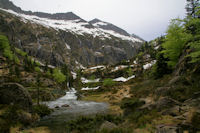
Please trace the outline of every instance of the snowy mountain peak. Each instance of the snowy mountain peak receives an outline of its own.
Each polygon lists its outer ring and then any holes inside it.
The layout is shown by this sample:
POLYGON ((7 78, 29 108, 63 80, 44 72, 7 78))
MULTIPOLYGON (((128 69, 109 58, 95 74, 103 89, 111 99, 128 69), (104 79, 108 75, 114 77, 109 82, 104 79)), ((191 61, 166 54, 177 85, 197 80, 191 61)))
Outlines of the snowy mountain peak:
POLYGON ((0 9, 15 15, 21 18, 21 20, 25 22, 30 21, 28 22, 40 24, 46 27, 53 28, 57 30, 62 30, 71 32, 76 34, 83 35, 87 34, 91 35, 95 38, 96 37, 98 37, 104 40, 105 38, 110 39, 114 38, 112 37, 118 38, 123 40, 127 40, 133 42, 143 42, 141 39, 133 37, 128 33, 124 30, 110 23, 102 21, 98 19, 97 18, 93 20, 88 22, 78 16, 72 12, 62 13, 49 14, 49 13, 38 12, 24 11, 20 8, 16 6, 11 2, 8 0, 0 0, 0 9))
POLYGON ((34 15, 39 17, 52 19, 61 20, 78 20, 78 19, 82 21, 83 22, 87 22, 72 12, 62 13, 58 13, 52 14, 40 12, 34 12, 32 13, 23 13, 29 15, 34 15))
POLYGON ((25 11, 13 4, 14 3, 8 0, 0 0, 0 8, 7 9, 11 10, 15 12, 20 13, 27 15, 32 15, 44 18, 46 18, 60 20, 76 20, 78 19, 82 21, 83 22, 87 22, 72 12, 60 13, 53 13, 55 14, 47 13, 39 12, 25 11))
POLYGON ((92 23, 103 22, 97 18, 94 19, 89 22, 92 23))
POLYGON ((130 36, 131 35, 124 30, 110 23, 102 21, 96 18, 97 19, 94 19, 88 22, 91 24, 105 30, 110 30, 122 35, 126 36, 130 36))
POLYGON ((91 24, 96 27, 97 27, 101 28, 101 26, 106 26, 110 24, 106 22, 105 22, 95 18, 96 19, 94 19, 88 22, 91 24))
POLYGON ((101 64, 112 64, 117 63, 123 60, 129 59, 136 55, 143 42, 143 41, 137 38, 133 37, 127 33, 127 35, 122 34, 123 30, 112 24, 96 19, 90 22, 85 21, 78 16, 71 12, 65 13, 58 13, 52 14, 40 12, 23 11, 7 0, 0 0, 0 20, 1 24, 0 32, 6 35, 10 36, 11 32, 14 39, 11 40, 13 44, 17 47, 22 49, 37 59, 42 62, 48 62, 54 66, 59 66, 65 63, 69 64, 72 66, 79 66, 81 69, 81 64, 85 66, 101 64), (8 26, 7 30, 4 29, 8 26))

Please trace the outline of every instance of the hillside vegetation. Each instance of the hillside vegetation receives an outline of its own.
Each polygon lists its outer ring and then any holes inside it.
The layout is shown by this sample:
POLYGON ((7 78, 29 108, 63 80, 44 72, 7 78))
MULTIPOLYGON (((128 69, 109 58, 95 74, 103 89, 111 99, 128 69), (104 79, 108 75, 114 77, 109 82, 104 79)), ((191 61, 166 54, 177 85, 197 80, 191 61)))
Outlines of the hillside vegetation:
MULTIPOLYGON (((84 100, 102 101, 110 103, 111 114, 119 115, 124 121, 117 125, 118 128, 111 129, 107 131, 102 130, 102 132, 134 132, 142 133, 140 132, 151 133, 155 132, 160 133, 170 132, 168 133, 177 133, 188 132, 195 133, 200 131, 200 108, 199 104, 200 92, 200 85, 199 81, 200 77, 199 63, 200 55, 200 17, 199 2, 194 6, 198 6, 194 10, 192 14, 188 13, 188 17, 182 20, 178 19, 172 20, 170 25, 167 30, 166 35, 144 44, 141 48, 139 54, 131 60, 119 63, 113 66, 109 66, 104 69, 98 69, 95 71, 87 71, 83 74, 88 78, 94 75, 106 80, 102 80, 103 85, 100 90, 87 91, 82 93, 87 97, 83 97, 84 100), (124 83, 112 83, 112 79, 118 77, 128 77, 128 74, 133 74, 137 77, 124 83), (156 59, 156 63, 146 70, 145 66, 156 59), (116 71, 112 71, 121 66, 124 66, 116 71)), ((90 128, 86 130, 79 128, 75 128, 81 132, 87 132, 90 128)), ((189 0, 187 5, 191 4, 189 0)), ((74 124, 78 123, 74 120, 74 124)))

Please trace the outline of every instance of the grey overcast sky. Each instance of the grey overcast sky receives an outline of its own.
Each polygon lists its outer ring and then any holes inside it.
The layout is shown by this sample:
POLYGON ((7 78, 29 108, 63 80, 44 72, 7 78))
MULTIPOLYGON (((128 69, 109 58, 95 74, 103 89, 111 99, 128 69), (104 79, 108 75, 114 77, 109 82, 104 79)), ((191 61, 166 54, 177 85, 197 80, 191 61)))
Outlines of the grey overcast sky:
POLYGON ((10 0, 15 4, 20 7, 24 10, 39 11, 50 13, 65 12, 69 12, 71 11, 82 18, 88 21, 97 18, 102 20, 108 22, 112 23, 127 31, 127 32, 131 34, 133 33, 139 36, 148 41, 153 39, 164 34, 171 19, 178 18, 176 17, 183 18, 185 15, 185 9, 186 0, 10 0))

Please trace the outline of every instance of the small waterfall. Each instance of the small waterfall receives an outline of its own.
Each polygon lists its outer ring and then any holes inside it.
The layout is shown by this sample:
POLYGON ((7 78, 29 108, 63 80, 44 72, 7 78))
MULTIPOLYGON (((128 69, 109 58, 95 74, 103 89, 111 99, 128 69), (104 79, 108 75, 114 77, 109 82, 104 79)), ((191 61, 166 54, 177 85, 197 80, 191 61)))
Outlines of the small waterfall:
POLYGON ((37 42, 38 46, 35 56, 37 57, 39 52, 42 47, 41 43, 40 45, 40 40, 38 36, 38 34, 36 34, 37 42))
POLYGON ((22 48, 22 44, 21 40, 18 40, 18 44, 20 48, 22 48))
POLYGON ((76 93, 77 91, 76 92, 75 88, 69 86, 69 82, 68 81, 67 86, 69 89, 68 93, 69 92, 73 92, 76 93))
POLYGON ((77 100, 76 92, 78 91, 74 90, 76 89, 69 86, 69 82, 68 81, 67 86, 69 89, 69 91, 67 91, 65 96, 59 99, 73 100, 77 100))
POLYGON ((46 103, 50 108, 54 108, 58 106, 59 107, 61 107, 63 105, 68 104, 73 101, 76 101, 77 99, 76 92, 78 92, 74 89, 76 88, 73 88, 69 87, 69 83, 68 81, 67 86, 69 89, 70 90, 66 92, 65 96, 64 96, 60 98, 55 101, 48 102, 46 103))
POLYGON ((37 41, 38 46, 37 50, 38 52, 41 48, 42 47, 38 38, 37 41))

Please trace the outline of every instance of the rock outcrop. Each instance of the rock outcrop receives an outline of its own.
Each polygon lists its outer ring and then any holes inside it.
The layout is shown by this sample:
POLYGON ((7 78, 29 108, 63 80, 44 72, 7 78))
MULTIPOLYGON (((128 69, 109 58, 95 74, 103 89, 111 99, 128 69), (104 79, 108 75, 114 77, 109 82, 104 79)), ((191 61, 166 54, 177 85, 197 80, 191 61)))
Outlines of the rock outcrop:
POLYGON ((32 104, 32 100, 27 90, 21 85, 17 83, 5 83, 1 85, 0 86, 0 104, 6 104, 17 105, 26 110, 31 110, 32 104))
POLYGON ((175 125, 159 125, 155 128, 157 129, 156 133, 183 133, 183 132, 180 127, 179 127, 175 125))

